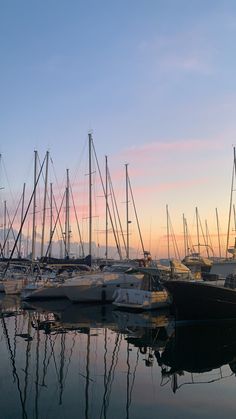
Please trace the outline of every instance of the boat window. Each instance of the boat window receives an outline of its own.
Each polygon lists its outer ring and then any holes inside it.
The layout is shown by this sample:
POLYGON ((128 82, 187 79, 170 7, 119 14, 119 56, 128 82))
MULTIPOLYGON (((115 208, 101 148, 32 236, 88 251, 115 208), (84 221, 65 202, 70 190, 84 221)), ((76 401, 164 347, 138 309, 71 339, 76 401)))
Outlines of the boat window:
POLYGON ((163 291, 164 288, 160 282, 159 278, 157 277, 153 277, 152 287, 154 291, 163 291))

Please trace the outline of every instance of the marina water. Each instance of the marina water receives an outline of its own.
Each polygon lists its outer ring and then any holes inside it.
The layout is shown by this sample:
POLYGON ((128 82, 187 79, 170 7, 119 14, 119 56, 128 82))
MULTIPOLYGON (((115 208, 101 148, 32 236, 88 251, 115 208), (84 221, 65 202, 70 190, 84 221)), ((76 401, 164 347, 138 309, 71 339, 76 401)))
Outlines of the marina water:
POLYGON ((111 419, 198 418, 231 418, 235 417, 236 363, 236 321, 230 320, 193 323, 177 322, 169 312, 165 310, 146 313, 135 313, 116 310, 111 305, 72 304, 67 300, 36 302, 29 305, 24 304, 15 297, 1 295, 0 335, 1 345, 0 370, 1 374, 0 395, 1 417, 5 419, 30 418, 58 418, 111 419))

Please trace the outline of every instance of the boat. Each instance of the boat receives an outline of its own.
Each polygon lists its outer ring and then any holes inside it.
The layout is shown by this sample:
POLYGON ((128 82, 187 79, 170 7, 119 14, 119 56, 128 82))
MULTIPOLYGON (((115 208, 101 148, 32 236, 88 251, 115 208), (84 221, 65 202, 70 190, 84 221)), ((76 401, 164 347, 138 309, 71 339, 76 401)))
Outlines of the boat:
POLYGON ((138 271, 144 275, 142 279, 139 287, 134 289, 120 288, 116 290, 115 297, 113 304, 118 308, 122 308, 136 310, 149 310, 161 308, 169 306, 171 303, 171 298, 169 293, 164 287, 161 283, 161 278, 159 274, 157 269, 153 269, 143 268, 138 271))
POLYGON ((216 276, 217 275, 219 279, 225 279, 228 275, 236 273, 236 259, 232 258, 228 258, 230 259, 212 261, 214 262, 211 268, 210 273, 212 276, 216 276))
POLYGON ((77 275, 69 279, 63 284, 61 286, 65 295, 73 302, 110 302, 114 300, 114 291, 120 287, 127 288, 133 288, 138 287, 143 276, 142 274, 135 274, 133 273, 129 274, 121 272, 119 273, 100 272, 98 273, 90 273, 77 275))
POLYGON ((201 279, 210 272, 213 262, 212 260, 206 257, 204 257, 198 253, 191 253, 193 254, 186 255, 182 261, 182 262, 186 267, 190 269, 192 274, 195 279, 201 279))
POLYGON ((80 274, 81 273, 90 272, 90 268, 85 265, 74 266, 68 265, 57 265, 43 268, 41 275, 36 278, 32 278, 23 288, 21 292, 21 299, 24 300, 49 299, 50 298, 66 298, 64 290, 61 286, 61 284, 66 282, 68 279, 80 274))
POLYGON ((186 281, 180 280, 168 281, 164 281, 165 288, 169 291, 172 296, 173 300, 172 310, 175 312, 177 319, 186 319, 190 320, 207 319, 232 318, 236 318, 236 278, 233 280, 218 280, 214 281, 194 280, 186 281))
POLYGON ((38 273, 37 272, 33 272, 33 266, 29 265, 19 264, 9 264, 9 265, 3 273, 1 283, 3 285, 5 294, 12 295, 20 295, 23 288, 27 285, 28 281, 32 280, 32 279, 37 277, 38 273))
POLYGON ((62 282, 58 280, 53 281, 51 280, 38 280, 36 281, 32 281, 26 284, 22 287, 20 291, 22 301, 23 300, 48 299, 49 298, 64 298, 66 297, 61 286, 62 282))
POLYGON ((228 275, 235 274, 236 272, 236 240, 235 238, 234 246, 228 248, 226 251, 232 255, 231 257, 222 259, 222 258, 214 260, 211 268, 210 273, 212 275, 216 275, 221 279, 225 279, 228 275))

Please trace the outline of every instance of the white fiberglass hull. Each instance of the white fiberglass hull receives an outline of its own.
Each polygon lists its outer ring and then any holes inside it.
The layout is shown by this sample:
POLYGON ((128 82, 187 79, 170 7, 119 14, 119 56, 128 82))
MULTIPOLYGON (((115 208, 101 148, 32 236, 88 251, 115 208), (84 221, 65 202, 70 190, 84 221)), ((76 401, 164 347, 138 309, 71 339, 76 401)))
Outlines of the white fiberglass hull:
POLYGON ((236 259, 229 259, 229 260, 214 262, 213 263, 212 268, 211 266, 210 274, 214 274, 219 276, 219 279, 225 279, 228 275, 236 273, 236 259))
POLYGON ((21 298, 24 300, 34 300, 41 299, 60 298, 66 298, 66 296, 64 290, 61 286, 61 284, 55 283, 49 283, 51 282, 44 284, 30 284, 23 289, 21 294, 21 298))
POLYGON ((158 291, 149 291, 137 289, 138 290, 132 289, 120 289, 117 293, 117 295, 113 303, 116 307, 125 308, 136 310, 150 310, 162 308, 170 306, 171 302, 171 298, 166 290, 158 291))
POLYGON ((105 273, 101 274, 96 274, 84 277, 73 278, 62 285, 66 296, 73 302, 112 302, 114 299, 114 295, 115 291, 121 287, 126 288, 133 288, 139 286, 142 275, 128 275, 123 273, 121 274, 112 274, 105 273))

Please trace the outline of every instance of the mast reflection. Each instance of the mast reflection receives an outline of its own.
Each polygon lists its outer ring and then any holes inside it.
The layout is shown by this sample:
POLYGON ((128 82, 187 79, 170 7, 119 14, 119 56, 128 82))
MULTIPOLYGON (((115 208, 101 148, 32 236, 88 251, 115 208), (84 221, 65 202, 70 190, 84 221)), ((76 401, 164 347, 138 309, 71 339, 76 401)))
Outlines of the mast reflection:
MULTIPOLYGON (((139 313, 128 312, 116 310, 110 305, 71 304, 66 301, 49 301, 35 302, 29 306, 21 306, 19 300, 7 298, 0 299, 1 330, 5 345, 3 349, 3 360, 11 378, 7 385, 15 395, 11 409, 20 412, 22 419, 46 417, 51 412, 59 418, 66 409, 70 408, 70 418, 83 417, 87 419, 96 417, 105 419, 123 417, 127 419, 134 417, 135 403, 139 402, 137 390, 141 385, 142 391, 146 391, 145 384, 142 384, 145 373, 152 369, 152 375, 157 377, 160 385, 168 388, 169 383, 175 393, 182 386, 191 383, 210 382, 236 374, 236 321, 228 321, 193 324, 177 323, 167 310, 139 313), (227 365, 227 371, 222 367, 227 365), (118 409, 117 416, 114 412, 118 409)), ((152 384, 146 382, 149 392, 152 384)))

